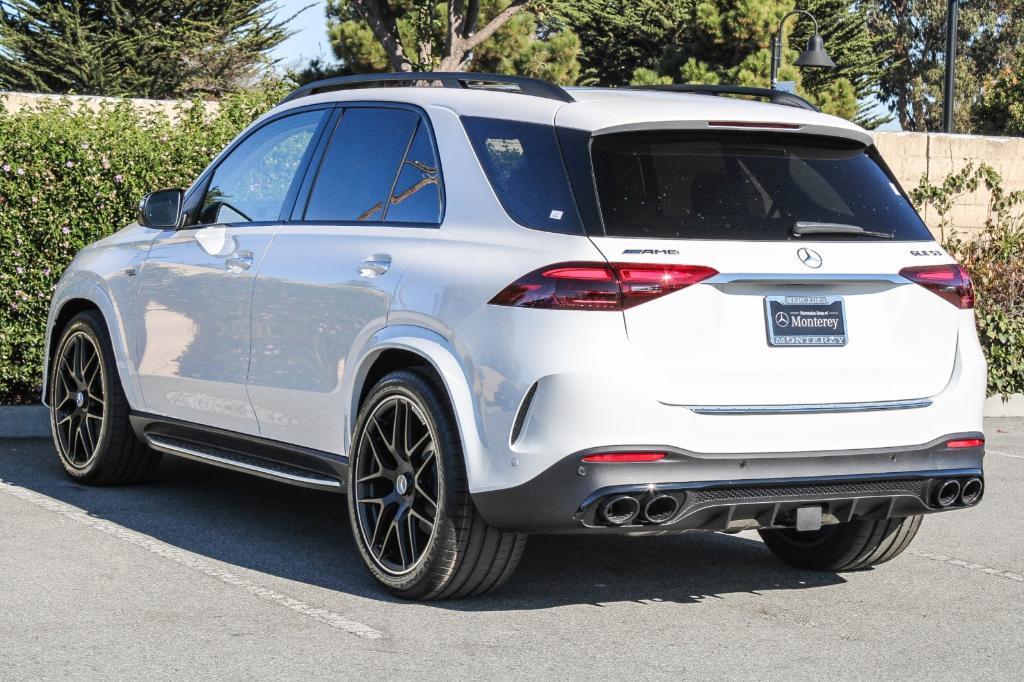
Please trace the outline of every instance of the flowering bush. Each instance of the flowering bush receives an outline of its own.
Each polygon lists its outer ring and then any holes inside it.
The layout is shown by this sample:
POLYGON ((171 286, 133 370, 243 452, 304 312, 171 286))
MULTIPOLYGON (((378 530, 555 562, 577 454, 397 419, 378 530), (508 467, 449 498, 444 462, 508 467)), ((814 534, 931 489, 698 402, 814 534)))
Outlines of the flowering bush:
POLYGON ((214 112, 199 103, 180 103, 173 122, 163 113, 141 112, 128 102, 103 106, 99 111, 75 107, 68 99, 9 114, 0 109, 0 404, 35 401, 41 381, 45 324, 50 298, 58 278, 79 249, 132 221, 140 196, 155 189, 188 186, 209 162, 241 129, 282 97, 282 88, 275 85, 226 98, 214 112))

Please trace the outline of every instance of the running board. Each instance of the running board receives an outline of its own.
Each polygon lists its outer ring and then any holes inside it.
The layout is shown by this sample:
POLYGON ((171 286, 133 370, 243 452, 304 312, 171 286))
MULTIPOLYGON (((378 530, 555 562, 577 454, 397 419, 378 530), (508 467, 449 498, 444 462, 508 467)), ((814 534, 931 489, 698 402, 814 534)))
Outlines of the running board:
POLYGON ((153 449, 169 454, 268 479, 304 487, 335 492, 342 492, 342 483, 337 479, 300 468, 229 450, 201 444, 162 434, 146 433, 144 438, 153 449))

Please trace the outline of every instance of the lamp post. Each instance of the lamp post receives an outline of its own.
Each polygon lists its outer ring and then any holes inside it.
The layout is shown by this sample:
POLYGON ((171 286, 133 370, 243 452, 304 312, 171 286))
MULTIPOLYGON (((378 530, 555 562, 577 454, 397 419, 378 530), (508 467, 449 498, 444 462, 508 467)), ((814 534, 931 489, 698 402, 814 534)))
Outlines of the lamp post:
POLYGON ((809 12, 802 10, 794 10, 785 15, 780 22, 778 30, 771 38, 771 89, 777 89, 778 79, 778 71, 781 64, 784 26, 786 20, 790 17, 796 15, 802 15, 810 18, 814 23, 814 33, 808 42, 807 48, 794 63, 796 66, 816 68, 833 68, 837 66, 825 51, 823 39, 819 33, 817 19, 809 12))
POLYGON ((948 0, 945 66, 945 83, 943 103, 943 133, 953 133, 955 81, 955 66, 957 46, 956 41, 958 26, 959 0, 948 0))

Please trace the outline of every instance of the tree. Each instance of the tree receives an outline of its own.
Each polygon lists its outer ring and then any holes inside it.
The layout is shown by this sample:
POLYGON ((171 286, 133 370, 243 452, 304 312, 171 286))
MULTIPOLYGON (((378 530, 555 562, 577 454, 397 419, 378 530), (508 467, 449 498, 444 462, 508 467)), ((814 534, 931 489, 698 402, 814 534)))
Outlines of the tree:
MULTIPOLYGON (((653 84, 677 82, 716 83, 768 86, 770 70, 769 42, 781 18, 794 7, 794 0, 565 0, 555 5, 556 11, 581 38, 584 80, 603 85, 653 84)), ((800 71, 791 64, 806 45, 814 26, 810 21, 787 21, 786 44, 781 79, 795 81, 799 93, 819 103, 824 109, 873 127, 885 121, 869 117, 866 102, 874 92, 882 58, 874 53, 863 13, 850 10, 849 0, 806 0, 799 5, 817 15, 829 50, 840 68, 824 72, 800 71)))
MULTIPOLYGON (((867 14, 876 51, 885 55, 880 86, 881 98, 896 114, 901 125, 905 130, 934 131, 942 128, 942 117, 947 9, 947 0, 882 0, 878 2, 858 2, 867 14)), ((1018 67, 1019 54, 1024 47, 1024 16, 1020 11, 1020 0, 976 0, 962 4, 957 37, 956 94, 954 105, 954 129, 958 132, 996 132, 987 127, 998 118, 990 107, 987 114, 980 113, 986 100, 993 103, 999 99, 998 88, 1006 84, 1001 78, 1018 67)))
POLYGON ((545 22, 527 8, 531 0, 490 0, 435 2, 424 0, 329 0, 327 6, 328 28, 333 51, 341 63, 340 71, 352 73, 383 71, 458 71, 473 70, 534 76, 560 83, 574 83, 579 73, 579 40, 573 33, 554 23, 545 22))
POLYGON ((286 25, 296 15, 278 21, 278 4, 261 0, 209 0, 199 3, 173 0, 0 0, 0 89, 61 93, 169 98, 203 94, 215 96, 238 89, 261 77, 272 63, 267 53, 290 35, 286 25))

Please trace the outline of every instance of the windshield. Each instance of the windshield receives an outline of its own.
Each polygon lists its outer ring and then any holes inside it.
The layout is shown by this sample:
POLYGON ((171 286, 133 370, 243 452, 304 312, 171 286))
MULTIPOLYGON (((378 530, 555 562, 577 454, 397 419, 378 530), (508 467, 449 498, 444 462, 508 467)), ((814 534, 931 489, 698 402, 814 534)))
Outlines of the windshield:
POLYGON ((898 241, 930 241, 932 236, 894 180, 878 160, 876 152, 852 141, 784 134, 661 131, 620 133, 594 137, 590 151, 606 236, 669 239, 758 240, 839 240, 864 239, 848 232, 798 237, 792 231, 797 222, 832 223, 857 226, 866 231, 890 234, 898 241))

